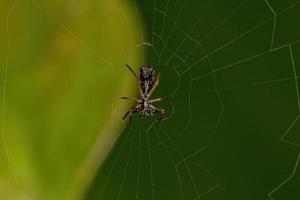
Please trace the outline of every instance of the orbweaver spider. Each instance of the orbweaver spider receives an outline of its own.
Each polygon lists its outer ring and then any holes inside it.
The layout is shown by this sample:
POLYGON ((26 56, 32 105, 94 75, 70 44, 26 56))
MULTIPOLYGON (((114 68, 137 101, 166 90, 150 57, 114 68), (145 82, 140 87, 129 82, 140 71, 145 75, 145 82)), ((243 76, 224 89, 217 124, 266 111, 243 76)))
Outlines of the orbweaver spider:
POLYGON ((154 113, 158 112, 160 115, 158 119, 159 124, 164 117, 165 113, 164 109, 158 108, 152 105, 152 103, 161 101, 162 100, 166 98, 164 97, 157 98, 153 99, 149 99, 156 88, 158 86, 160 77, 159 74, 156 78, 154 68, 150 66, 142 66, 140 69, 140 77, 137 76, 137 75, 132 68, 128 65, 125 66, 131 71, 131 72, 137 81, 139 85, 139 87, 140 99, 139 99, 132 97, 121 97, 121 99, 132 100, 136 101, 138 104, 135 106, 129 109, 122 119, 124 120, 128 115, 129 117, 129 122, 131 128, 132 115, 137 112, 138 112, 139 116, 148 117, 153 117, 154 113))

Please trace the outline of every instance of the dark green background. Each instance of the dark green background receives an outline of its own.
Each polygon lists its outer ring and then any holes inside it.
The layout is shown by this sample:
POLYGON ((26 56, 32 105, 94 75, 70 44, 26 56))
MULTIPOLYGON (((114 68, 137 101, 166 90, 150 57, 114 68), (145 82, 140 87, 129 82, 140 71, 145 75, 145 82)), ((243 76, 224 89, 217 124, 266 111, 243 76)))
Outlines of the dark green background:
POLYGON ((94 182, 88 192, 87 199, 98 199, 109 200, 122 199, 126 200, 139 199, 174 200, 178 199, 187 200, 193 199, 214 200, 259 200, 263 199, 290 200, 300 199, 300 168, 298 164, 300 157, 300 101, 299 97, 300 53, 300 2, 293 0, 208 0, 138 0, 134 5, 140 13, 144 21, 147 35, 141 35, 146 52, 145 64, 154 65, 161 73, 161 82, 154 96, 167 96, 168 100, 155 105, 166 109, 167 117, 158 127, 152 119, 142 119, 134 118, 132 129, 126 127, 106 161, 99 170, 94 182))

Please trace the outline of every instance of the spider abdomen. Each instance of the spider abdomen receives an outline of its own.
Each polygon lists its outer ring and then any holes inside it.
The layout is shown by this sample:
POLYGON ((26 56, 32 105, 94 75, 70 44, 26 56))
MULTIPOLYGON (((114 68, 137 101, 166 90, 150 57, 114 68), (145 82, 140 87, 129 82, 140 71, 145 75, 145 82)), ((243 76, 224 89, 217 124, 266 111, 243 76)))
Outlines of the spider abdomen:
POLYGON ((140 72, 140 81, 141 87, 144 93, 146 94, 150 91, 153 86, 155 79, 155 69, 154 71, 153 67, 143 66, 145 67, 141 67, 140 72))

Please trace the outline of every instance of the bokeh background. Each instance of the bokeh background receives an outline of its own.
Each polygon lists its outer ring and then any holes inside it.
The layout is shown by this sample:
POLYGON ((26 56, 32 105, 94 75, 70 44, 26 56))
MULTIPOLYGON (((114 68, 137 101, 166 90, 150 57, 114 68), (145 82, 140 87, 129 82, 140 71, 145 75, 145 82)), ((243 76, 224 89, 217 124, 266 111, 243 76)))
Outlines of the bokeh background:
POLYGON ((110 149, 122 128, 121 119, 123 114, 129 106, 128 102, 121 102, 120 96, 126 94, 135 95, 135 82, 125 69, 124 65, 128 63, 137 68, 141 63, 143 48, 136 47, 140 33, 142 29, 140 19, 136 15, 135 9, 129 2, 105 0, 97 1, 76 1, 6 0, 0 2, 1 36, 0 42, 1 82, 1 104, 0 187, 0 199, 7 200, 22 199, 54 200, 79 199, 83 190, 91 179, 95 170, 110 149))
POLYGON ((0 199, 73 199, 130 200, 134 199, 211 200, 294 200, 300 198, 300 91, 299 87, 300 61, 300 29, 297 22, 300 16, 300 1, 294 0, 200 0, 131 0, 71 1, 14 0, 1 3, 0 28, 1 98, 0 199), (136 82, 124 65, 129 64, 137 70, 141 64, 153 65, 161 75, 161 82, 153 97, 166 96, 166 100, 155 105, 166 110, 166 117, 158 127, 155 119, 133 118, 133 129, 120 119, 132 103, 120 100, 119 96, 137 96, 136 82))

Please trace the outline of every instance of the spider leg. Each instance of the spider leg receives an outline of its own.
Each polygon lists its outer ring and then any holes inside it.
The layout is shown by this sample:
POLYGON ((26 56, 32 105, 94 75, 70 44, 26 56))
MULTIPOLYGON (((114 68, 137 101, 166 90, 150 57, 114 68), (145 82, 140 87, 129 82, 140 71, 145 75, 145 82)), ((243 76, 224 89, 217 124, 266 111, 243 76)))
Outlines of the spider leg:
POLYGON ((137 80, 138 82, 139 80, 139 79, 137 75, 133 69, 128 65, 125 66, 131 71, 133 75, 137 80))
POLYGON ((121 97, 121 99, 129 100, 133 100, 139 103, 141 103, 141 100, 138 99, 133 97, 121 97))
POLYGON ((136 106, 129 109, 123 117, 122 120, 124 120, 128 115, 129 117, 130 127, 133 127, 131 126, 132 122, 131 124, 132 118, 133 113, 137 112, 140 106, 139 104, 137 105, 136 106))
POLYGON ((161 98, 150 99, 149 102, 150 103, 158 102, 163 100, 167 98, 165 97, 159 97, 161 98))
POLYGON ((154 91, 158 85, 160 80, 160 75, 159 73, 154 84, 150 91, 149 90, 148 96, 151 96, 154 91))
POLYGON ((141 88, 140 80, 136 73, 135 72, 129 65, 126 65, 126 66, 131 72, 136 79, 139 85, 139 90, 141 97, 143 94, 143 92, 141 88))
POLYGON ((164 117, 165 113, 165 110, 160 108, 156 108, 155 106, 151 105, 150 106, 154 111, 159 113, 160 115, 158 119, 158 124, 161 122, 164 117))

